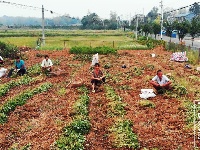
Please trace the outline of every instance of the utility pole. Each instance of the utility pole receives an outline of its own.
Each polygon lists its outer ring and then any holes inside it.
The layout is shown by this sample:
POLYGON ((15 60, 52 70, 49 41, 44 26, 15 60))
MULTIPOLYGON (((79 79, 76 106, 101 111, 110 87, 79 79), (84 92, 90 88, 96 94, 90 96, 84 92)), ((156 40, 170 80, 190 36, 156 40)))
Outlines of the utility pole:
POLYGON ((161 2, 161 39, 162 41, 162 37, 163 25, 163 4, 162 0, 161 0, 160 4, 161 2))
POLYGON ((137 35, 138 23, 138 16, 136 14, 136 41, 137 39, 137 35))
POLYGON ((42 4, 42 45, 45 45, 45 39, 44 26, 44 8, 42 4))

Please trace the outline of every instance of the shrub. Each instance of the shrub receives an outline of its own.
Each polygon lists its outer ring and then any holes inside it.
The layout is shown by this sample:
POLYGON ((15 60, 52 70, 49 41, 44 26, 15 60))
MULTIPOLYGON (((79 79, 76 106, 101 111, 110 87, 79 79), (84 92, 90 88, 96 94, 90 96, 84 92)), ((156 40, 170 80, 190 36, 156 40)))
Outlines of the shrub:
POLYGON ((165 41, 161 40, 150 39, 146 40, 142 39, 143 40, 138 40, 138 44, 139 43, 143 45, 148 45, 146 46, 150 49, 156 48, 155 47, 160 45, 164 46, 165 45, 165 41))
POLYGON ((70 53, 73 54, 97 54, 95 53, 104 54, 115 54, 117 51, 113 48, 104 46, 100 47, 93 47, 95 48, 89 47, 80 47, 74 46, 76 47, 72 47, 70 50, 70 53))
POLYGON ((10 44, 5 43, 0 41, 0 54, 2 57, 9 58, 15 58, 19 52, 19 50, 17 46, 10 44))

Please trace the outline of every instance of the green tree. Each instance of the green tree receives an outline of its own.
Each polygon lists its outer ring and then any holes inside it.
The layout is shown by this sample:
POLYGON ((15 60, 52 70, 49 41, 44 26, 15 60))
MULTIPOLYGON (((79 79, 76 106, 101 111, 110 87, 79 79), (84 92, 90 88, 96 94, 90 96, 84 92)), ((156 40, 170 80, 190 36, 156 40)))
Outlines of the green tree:
POLYGON ((148 36, 149 32, 150 34, 152 29, 150 24, 148 23, 146 23, 143 27, 143 29, 142 29, 145 34, 145 36, 148 36))
POLYGON ((199 25, 200 27, 200 22, 198 17, 194 18, 193 18, 190 24, 189 32, 192 38, 192 47, 193 45, 193 41, 195 37, 198 33, 200 29, 199 25))
POLYGON ((161 28, 160 24, 158 24, 155 22, 153 22, 152 25, 152 30, 154 34, 156 40, 156 35, 160 33, 161 29, 161 28))
POLYGON ((172 31, 172 24, 167 21, 162 25, 165 27, 166 31, 166 36, 167 36, 171 37, 172 31))
POLYGON ((108 29, 113 30, 117 29, 117 16, 116 12, 112 12, 111 10, 110 15, 110 22, 108 26, 108 29))
POLYGON ((96 13, 92 13, 88 15, 83 17, 81 21, 82 24, 82 28, 85 29, 103 29, 103 23, 102 21, 96 13))
POLYGON ((147 14, 148 20, 148 21, 152 22, 156 19, 159 14, 158 13, 158 8, 157 7, 153 7, 151 11, 147 14))
POLYGON ((180 22, 175 21, 173 24, 174 26, 178 31, 179 41, 183 42, 182 41, 183 39, 188 32, 189 34, 190 25, 189 21, 188 21, 184 20, 186 21, 180 22))

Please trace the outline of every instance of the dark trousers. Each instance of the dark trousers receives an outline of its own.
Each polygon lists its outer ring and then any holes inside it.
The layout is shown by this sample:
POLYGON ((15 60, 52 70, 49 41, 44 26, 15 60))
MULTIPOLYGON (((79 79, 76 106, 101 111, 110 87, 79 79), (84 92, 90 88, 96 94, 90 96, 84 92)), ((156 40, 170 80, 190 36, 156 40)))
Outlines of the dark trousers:
POLYGON ((171 90, 171 86, 169 85, 163 87, 159 86, 157 86, 153 85, 153 87, 157 90, 158 94, 166 93, 164 92, 167 90, 171 90))
MULTIPOLYGON (((17 72, 17 75, 23 76, 26 72, 26 69, 23 68, 21 69, 17 72)), ((8 74, 7 77, 11 77, 13 72, 15 69, 11 69, 8 74)))
POLYGON ((105 78, 105 77, 101 79, 103 80, 99 80, 93 79, 91 81, 92 84, 99 85, 105 82, 105 78))

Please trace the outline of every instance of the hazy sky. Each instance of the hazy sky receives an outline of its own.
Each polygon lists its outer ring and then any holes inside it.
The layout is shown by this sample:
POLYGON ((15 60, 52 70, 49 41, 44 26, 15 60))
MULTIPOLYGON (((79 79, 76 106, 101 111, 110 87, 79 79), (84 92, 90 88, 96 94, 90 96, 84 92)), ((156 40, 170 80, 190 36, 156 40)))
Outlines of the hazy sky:
MULTIPOLYGON (((42 4, 46 10, 50 10, 56 13, 52 14, 51 15, 50 11, 45 11, 45 17, 55 17, 55 16, 68 14, 72 17, 77 17, 81 18, 86 15, 87 15, 89 11, 91 13, 95 12, 98 16, 105 19, 105 18, 109 18, 110 11, 116 12, 118 16, 120 16, 125 19, 127 19, 131 16, 133 16, 137 13, 143 14, 144 13, 145 15, 155 6, 160 8, 160 4, 161 0, 48 0, 44 1, 40 0, 0 0, 0 16, 6 15, 9 16, 20 16, 41 17, 41 13, 42 14, 40 9, 36 9, 24 7, 2 3, 3 1, 20 4, 31 6, 33 6, 41 8, 42 4)), ((163 5, 164 9, 168 7, 176 9, 192 4, 195 2, 200 2, 196 0, 163 0, 163 5)))

